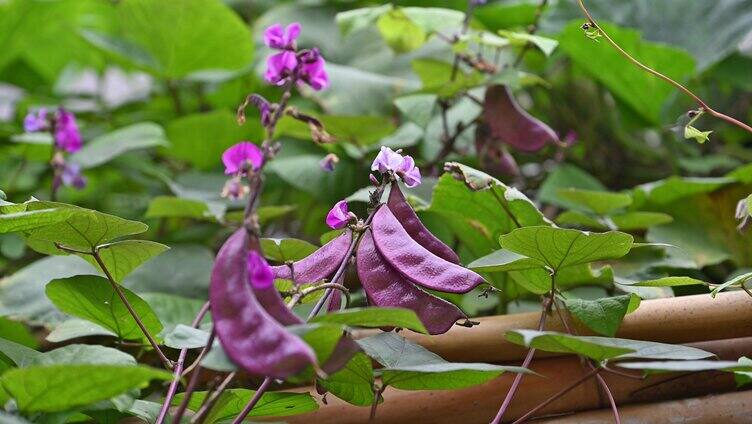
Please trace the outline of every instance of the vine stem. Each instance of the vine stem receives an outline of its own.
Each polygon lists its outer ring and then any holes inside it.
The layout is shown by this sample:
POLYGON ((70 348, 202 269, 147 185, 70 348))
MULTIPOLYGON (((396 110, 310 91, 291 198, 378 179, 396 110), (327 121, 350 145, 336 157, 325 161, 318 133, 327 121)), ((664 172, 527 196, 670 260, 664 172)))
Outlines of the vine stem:
POLYGON ((254 394, 252 398, 249 402, 240 413, 232 422, 232 424, 238 424, 242 423, 245 418, 252 410, 261 398, 262 396, 271 384, 273 379, 270 377, 266 377, 262 383, 254 394))
MULTIPOLYGON (((188 349, 184 347, 180 352, 175 368, 174 367, 173 379, 169 386, 168 391, 155 424, 162 424, 166 417, 171 403, 176 393, 181 377, 184 363, 187 355, 188 349)), ((191 325, 196 328, 209 310, 210 306, 209 302, 206 302, 199 311, 191 325)), ((188 398, 187 393, 185 398, 188 398)))
POLYGON ((191 424, 196 424, 203 421, 204 417, 211 409, 232 380, 234 379, 238 372, 232 371, 234 372, 229 373, 225 378, 209 396, 205 400, 203 405, 202 405, 191 419, 191 424))
MULTIPOLYGON (((538 30, 540 19, 542 15, 543 11, 547 6, 549 0, 541 0, 541 1, 536 9, 533 23, 529 27, 527 31, 528 35, 534 35, 538 30)), ((526 54, 531 48, 532 42, 527 42, 522 48, 514 62, 512 67, 517 67, 521 63, 524 58, 526 54)))
MULTIPOLYGON (((519 373, 516 376, 499 410, 491 424, 499 424, 507 410, 522 380, 523 374, 519 373)), ((553 301, 554 292, 552 290, 542 304, 542 309, 538 327, 538 331, 542 331, 545 328, 546 318, 553 301)), ((530 348, 525 357, 521 366, 526 369, 530 364, 534 356, 536 348, 530 348)))
POLYGON ((540 410, 575 388, 590 378, 597 375, 602 370, 596 367, 565 388, 550 397, 541 403, 513 422, 512 424, 520 424, 524 422, 533 415, 540 410))
MULTIPOLYGON (((192 395, 195 390, 201 371, 201 367, 197 365, 197 369, 192 374, 184 393, 184 397, 174 415, 173 420, 173 424, 180 424, 183 416, 188 407, 192 395)), ((216 335, 213 329, 207 341, 206 345, 192 366, 198 364, 203 357, 204 353, 209 351, 214 342, 216 335)))
MULTIPOLYGON (((167 358, 159 347, 157 342, 147 329, 138 315, 126 297, 125 294, 120 286, 115 280, 100 256, 98 247, 93 249, 91 253, 89 253, 95 260, 106 276, 111 286, 123 303, 151 345, 166 368, 170 370, 174 369, 172 361, 167 358)), ((59 244, 57 248, 61 248, 59 244)))
POLYGON ((752 127, 732 117, 717 111, 712 108, 697 95, 681 84, 675 81, 669 77, 645 65, 629 54, 610 37, 599 25, 586 7, 583 0, 577 0, 579 7, 587 18, 592 26, 599 31, 606 41, 624 57, 639 68, 656 77, 663 80, 676 88, 695 101, 704 111, 717 118, 737 126, 752 134, 752 127))

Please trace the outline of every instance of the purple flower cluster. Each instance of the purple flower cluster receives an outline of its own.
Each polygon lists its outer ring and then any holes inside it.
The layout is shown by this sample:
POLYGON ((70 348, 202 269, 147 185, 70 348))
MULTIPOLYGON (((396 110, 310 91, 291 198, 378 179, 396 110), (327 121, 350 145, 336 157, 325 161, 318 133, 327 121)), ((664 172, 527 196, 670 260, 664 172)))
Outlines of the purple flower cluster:
POLYGON ((78 127, 73 113, 60 108, 53 114, 49 113, 44 107, 34 112, 30 112, 24 119, 24 130, 27 132, 38 132, 49 131, 53 132, 54 140, 56 149, 70 153, 76 153, 82 146, 82 141, 78 127))
POLYGON ((415 187, 421 184, 421 176, 419 168, 415 164, 414 159, 408 155, 401 155, 399 151, 396 152, 386 146, 382 146, 380 151, 371 166, 371 170, 380 172, 382 174, 391 174, 402 179, 407 187, 415 187))
POLYGON ((297 49, 296 42, 301 30, 300 23, 293 23, 284 28, 279 24, 275 24, 267 28, 264 33, 264 43, 269 47, 280 51, 268 57, 265 78, 269 83, 276 85, 283 85, 292 79, 306 83, 315 90, 322 90, 328 86, 329 80, 325 68, 325 61, 317 48, 299 51, 297 49))
POLYGON ((62 185, 70 186, 82 190, 86 185, 86 180, 81 173, 80 165, 72 162, 66 162, 63 153, 74 153, 80 150, 82 146, 82 140, 74 114, 60 107, 53 113, 44 108, 35 111, 29 112, 24 119, 24 130, 31 133, 38 132, 50 132, 53 137, 55 153, 51 164, 55 170, 55 176, 53 180, 53 187, 55 191, 62 185))

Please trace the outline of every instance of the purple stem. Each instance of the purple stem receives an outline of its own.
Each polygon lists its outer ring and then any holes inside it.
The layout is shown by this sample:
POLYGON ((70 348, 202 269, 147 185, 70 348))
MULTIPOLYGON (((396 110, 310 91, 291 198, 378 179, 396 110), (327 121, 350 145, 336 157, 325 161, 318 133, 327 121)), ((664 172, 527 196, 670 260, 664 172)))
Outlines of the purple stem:
MULTIPOLYGON (((514 380, 497 414, 491 423, 494 424, 499 424, 510 404, 521 382, 523 375, 521 373, 516 375, 514 380)), ((547 315, 554 296, 553 291, 552 291, 544 302, 538 327, 538 331, 542 331, 544 329, 547 315)), ((535 352, 535 348, 530 348, 522 364, 522 367, 527 368, 532 360, 535 352)))
POLYGON ((204 417, 211 409, 224 391, 237 374, 237 372, 230 372, 225 378, 209 396, 205 399, 203 404, 191 419, 191 424, 203 422, 204 417))
MULTIPOLYGON (((184 397, 173 417, 173 424, 180 424, 182 418, 188 406, 193 393, 196 387, 201 371, 200 364, 192 374, 188 384, 184 393, 184 397)), ((215 338, 215 333, 213 330, 204 348, 196 361, 198 363, 202 358, 204 353, 210 350, 215 338)))
POLYGON ((232 422, 232 424, 240 424, 245 418, 252 410, 261 398, 270 385, 271 385, 272 379, 271 377, 266 377, 248 404, 244 408, 240 413, 232 422))
MULTIPOLYGON (((155 424, 162 424, 166 417, 171 403, 176 393, 180 380, 183 369, 184 362, 187 355, 188 349, 185 348, 180 351, 178 359, 174 369, 173 378, 162 406, 155 424)), ((209 310, 210 306, 209 302, 206 302, 199 311, 192 324, 193 327, 196 328, 209 310)))

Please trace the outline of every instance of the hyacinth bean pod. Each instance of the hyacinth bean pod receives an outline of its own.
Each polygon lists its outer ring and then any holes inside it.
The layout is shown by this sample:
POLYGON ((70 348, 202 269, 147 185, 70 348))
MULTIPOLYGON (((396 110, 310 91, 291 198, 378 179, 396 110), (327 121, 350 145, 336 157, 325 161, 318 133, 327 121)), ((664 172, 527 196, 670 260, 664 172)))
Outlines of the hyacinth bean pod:
POLYGON ((327 278, 335 272, 345 258, 352 239, 352 231, 345 231, 339 236, 329 242, 308 256, 292 264, 292 270, 287 264, 272 267, 275 278, 292 280, 294 270, 294 280, 296 284, 308 284, 318 282, 327 278))
POLYGON ((267 313, 275 319, 276 321, 285 326, 294 325, 303 323, 302 319, 293 313, 286 305, 283 299, 275 287, 270 287, 261 289, 252 287, 252 289, 258 301, 267 313))
POLYGON ((447 261, 433 254, 414 240, 410 236, 388 207, 380 207, 374 216, 372 227, 375 244, 382 257, 397 271, 414 283, 427 288, 443 292, 458 293, 465 293, 485 282, 481 276, 459 265, 447 261))
POLYGON ((485 122, 490 128, 492 137, 523 152, 536 152, 550 143, 559 143, 559 137, 550 127, 521 108, 514 98, 510 90, 505 85, 495 85, 488 88, 485 95, 483 118, 485 122))
POLYGON ((284 379, 299 372, 309 365, 315 363, 315 355, 311 348, 299 338, 287 330, 266 312, 255 296, 248 282, 247 257, 248 236, 242 227, 228 239, 218 253, 212 270, 209 297, 216 334, 229 358, 241 368, 250 373, 284 379))
POLYGON ((370 229, 363 236, 358 247, 357 256, 357 264, 358 276, 370 302, 378 306, 400 307, 413 310, 426 327, 430 334, 442 334, 449 330, 457 320, 467 317, 454 304, 423 291, 393 269, 382 257, 376 247, 370 229))
POLYGON ((460 261, 456 253, 428 230, 422 223, 417 215, 406 199, 399 187, 397 183, 392 183, 387 205, 394 215, 413 239, 433 254, 458 265, 460 261))

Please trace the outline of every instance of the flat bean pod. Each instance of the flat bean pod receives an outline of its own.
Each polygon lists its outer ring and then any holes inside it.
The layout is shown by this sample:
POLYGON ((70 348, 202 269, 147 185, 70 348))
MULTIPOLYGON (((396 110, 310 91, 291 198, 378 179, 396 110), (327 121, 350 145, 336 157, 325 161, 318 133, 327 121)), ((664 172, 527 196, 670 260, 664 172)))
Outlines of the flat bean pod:
POLYGON ((444 333, 452 327, 456 321, 467 317, 454 304, 423 291, 391 267, 381 255, 375 245, 371 231, 367 230, 360 242, 357 253, 357 267, 359 278, 370 302, 378 306, 402 307, 413 310, 425 325, 430 334, 439 334, 444 333))
POLYGON ((392 183, 390 194, 388 200, 387 205, 394 215, 413 239, 429 251, 438 256, 452 263, 459 264, 460 260, 456 253, 428 230, 420 220, 416 213, 407 201, 399 187, 396 183, 392 183))
POLYGON ((228 239, 218 253, 212 272, 209 295, 215 331, 228 357, 241 368, 250 373, 283 379, 295 374, 316 361, 314 351, 299 338, 287 330, 266 312, 255 296, 248 281, 247 254, 248 236, 242 227, 228 239))
POLYGON ((308 256, 292 264, 293 271, 287 264, 272 267, 275 278, 292 280, 294 271, 294 281, 298 284, 305 284, 314 283, 327 278, 333 274, 339 266, 347 253, 352 237, 352 232, 347 229, 344 233, 329 242, 308 256))
POLYGON ((416 284, 434 290, 453 293, 465 293, 485 282, 481 276, 459 265, 447 261, 432 253, 412 239, 388 207, 380 207, 374 216, 372 223, 372 232, 376 247, 384 259, 398 272, 416 284))

